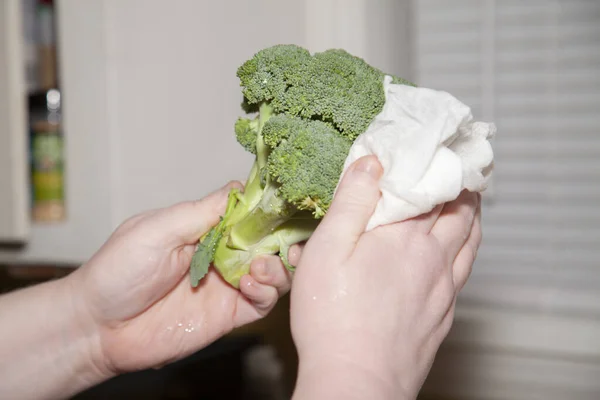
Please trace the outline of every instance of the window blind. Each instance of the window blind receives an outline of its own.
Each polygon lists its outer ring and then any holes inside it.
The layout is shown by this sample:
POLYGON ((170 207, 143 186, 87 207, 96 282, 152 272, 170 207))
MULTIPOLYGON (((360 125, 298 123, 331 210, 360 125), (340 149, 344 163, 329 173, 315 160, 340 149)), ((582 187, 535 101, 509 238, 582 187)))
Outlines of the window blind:
POLYGON ((419 85, 448 91, 472 107, 476 119, 496 122, 499 132, 494 142, 496 166, 490 192, 486 194, 483 215, 484 240, 470 281, 461 295, 461 301, 487 305, 560 313, 600 315, 600 22, 600 2, 585 0, 415 0, 413 4, 415 75, 419 85))

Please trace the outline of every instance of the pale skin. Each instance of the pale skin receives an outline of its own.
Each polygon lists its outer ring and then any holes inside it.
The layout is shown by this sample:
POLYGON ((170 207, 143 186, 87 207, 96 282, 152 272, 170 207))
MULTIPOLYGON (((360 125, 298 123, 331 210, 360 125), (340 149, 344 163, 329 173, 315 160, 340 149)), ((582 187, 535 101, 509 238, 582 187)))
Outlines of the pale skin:
MULTIPOLYGON (((217 221, 226 204, 227 192, 235 182, 203 199, 141 214, 126 221, 88 262, 68 277, 0 296, 0 377, 0 398, 51 399, 68 397, 121 373, 165 365, 196 352, 237 327, 263 318, 292 286, 292 278, 276 256, 257 259, 237 290, 230 286, 212 269, 197 289, 191 288, 187 272, 197 239, 217 221)), ((414 398, 428 372, 434 356, 451 323, 456 295, 467 280, 481 238, 478 195, 467 194, 423 217, 363 233, 366 222, 378 199, 377 179, 382 170, 376 160, 367 158, 358 161, 344 178, 328 215, 304 248, 291 249, 291 262, 299 266, 293 280, 291 312, 292 331, 301 361, 295 399, 356 398, 414 398)))
POLYGON ((300 361, 298 381, 294 399, 415 399, 430 369, 439 346, 448 333, 453 320, 456 297, 467 281, 481 241, 480 198, 478 194, 463 192, 456 201, 438 207, 426 215, 407 221, 377 228, 365 233, 365 228, 380 196, 377 181, 382 171, 380 165, 373 159, 366 159, 346 176, 339 189, 337 199, 305 248, 295 276, 291 296, 291 326, 300 361))

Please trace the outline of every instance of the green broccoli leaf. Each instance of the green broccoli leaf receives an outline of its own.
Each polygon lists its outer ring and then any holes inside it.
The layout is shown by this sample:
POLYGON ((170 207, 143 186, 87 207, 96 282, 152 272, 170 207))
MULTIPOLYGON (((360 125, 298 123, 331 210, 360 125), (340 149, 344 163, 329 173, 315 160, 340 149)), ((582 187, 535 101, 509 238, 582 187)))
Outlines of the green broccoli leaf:
POLYGON ((211 229, 204 239, 200 242, 196 251, 191 260, 190 271, 191 283, 193 287, 197 287, 200 281, 208 272, 211 263, 212 263, 217 246, 223 234, 222 220, 221 223, 211 229))
POLYGON ((220 222, 201 238, 195 253, 192 258, 190 266, 190 277, 192 286, 197 287, 201 279, 207 274, 211 264, 213 262, 218 243, 223 236, 226 229, 228 220, 238 202, 240 197, 240 193, 239 189, 232 189, 229 193, 227 206, 226 207, 225 216, 220 218, 220 222))

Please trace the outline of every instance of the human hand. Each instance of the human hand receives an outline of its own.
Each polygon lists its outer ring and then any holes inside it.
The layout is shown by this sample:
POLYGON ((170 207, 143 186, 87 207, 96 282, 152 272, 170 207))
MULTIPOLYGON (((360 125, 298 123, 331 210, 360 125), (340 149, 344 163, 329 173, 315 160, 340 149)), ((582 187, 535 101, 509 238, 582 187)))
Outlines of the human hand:
POLYGON ((428 214, 408 221, 380 227, 365 233, 365 228, 380 196, 377 182, 383 171, 375 158, 363 158, 344 176, 330 210, 305 247, 294 278, 291 296, 291 316, 292 332, 300 360, 298 383, 295 394, 297 398, 341 397, 348 398, 392 398, 415 399, 430 369, 438 348, 451 327, 457 295, 468 279, 481 240, 480 199, 478 194, 463 192, 457 200, 437 208, 428 214), (319 386, 309 384, 318 380, 319 386))
POLYGON ((84 328, 92 339, 92 357, 102 373, 110 375, 164 365, 191 354, 239 326, 255 321, 266 315, 274 306, 279 297, 289 291, 290 277, 277 256, 254 261, 250 274, 243 277, 238 290, 227 284, 212 267, 198 288, 191 288, 188 276, 189 265, 199 237, 216 224, 225 207, 229 190, 239 184, 231 184, 201 200, 184 203, 135 216, 122 224, 88 263, 69 276, 69 286, 78 302, 77 306, 84 328))

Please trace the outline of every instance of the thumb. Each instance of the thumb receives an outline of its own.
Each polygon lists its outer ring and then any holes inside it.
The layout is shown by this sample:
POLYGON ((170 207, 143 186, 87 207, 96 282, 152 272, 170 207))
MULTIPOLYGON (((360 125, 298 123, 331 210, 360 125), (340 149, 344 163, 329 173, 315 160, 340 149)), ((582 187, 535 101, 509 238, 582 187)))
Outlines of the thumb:
POLYGON ((326 235, 329 243, 334 242, 338 246, 351 250, 354 246, 364 231, 381 195, 378 184, 380 178, 383 172, 381 165, 375 156, 365 156, 353 163, 344 175, 340 183, 332 203, 327 213, 315 234, 320 235, 326 235))
POLYGON ((148 230, 158 230, 166 241, 175 247, 186 244, 193 244, 197 242, 200 237, 218 223, 225 210, 230 191, 234 188, 240 188, 243 186, 238 182, 231 182, 200 200, 189 201, 183 202, 163 209, 156 213, 152 218, 152 227, 148 230))

